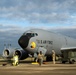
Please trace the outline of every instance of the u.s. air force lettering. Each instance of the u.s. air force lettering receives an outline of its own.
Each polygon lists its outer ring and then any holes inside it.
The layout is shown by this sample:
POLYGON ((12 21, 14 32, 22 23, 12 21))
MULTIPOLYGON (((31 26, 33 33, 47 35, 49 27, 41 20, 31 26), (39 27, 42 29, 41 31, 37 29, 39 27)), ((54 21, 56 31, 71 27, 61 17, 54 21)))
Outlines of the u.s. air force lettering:
POLYGON ((42 44, 53 44, 53 41, 47 40, 37 40, 37 43, 42 44))

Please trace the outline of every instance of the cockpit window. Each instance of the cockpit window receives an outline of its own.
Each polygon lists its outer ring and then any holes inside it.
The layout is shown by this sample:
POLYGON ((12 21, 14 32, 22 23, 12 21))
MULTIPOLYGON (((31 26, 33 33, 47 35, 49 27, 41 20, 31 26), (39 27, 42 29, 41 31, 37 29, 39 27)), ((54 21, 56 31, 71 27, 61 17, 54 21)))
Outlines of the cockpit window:
POLYGON ((38 36, 38 34, 36 33, 25 33, 22 35, 28 35, 26 36, 33 37, 38 36))
POLYGON ((33 37, 35 36, 39 36, 38 35, 37 33, 28 33, 25 35, 33 37))

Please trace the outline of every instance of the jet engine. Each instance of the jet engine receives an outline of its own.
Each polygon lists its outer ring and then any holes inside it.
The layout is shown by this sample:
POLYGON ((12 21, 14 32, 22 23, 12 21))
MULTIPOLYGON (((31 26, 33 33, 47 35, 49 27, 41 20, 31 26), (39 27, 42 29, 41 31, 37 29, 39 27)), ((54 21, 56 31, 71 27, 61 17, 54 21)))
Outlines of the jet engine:
POLYGON ((18 55, 20 60, 22 60, 28 57, 29 57, 28 52, 20 49, 16 49, 15 52, 16 55, 18 55))
POLYGON ((3 53, 3 57, 8 58, 12 58, 14 54, 15 50, 16 49, 11 48, 8 48, 4 49, 3 53))
POLYGON ((27 54, 29 53, 21 49, 16 49, 10 48, 6 48, 3 52, 3 57, 7 58, 11 58, 15 55, 18 55, 20 60, 22 60, 28 57, 29 55, 27 54))

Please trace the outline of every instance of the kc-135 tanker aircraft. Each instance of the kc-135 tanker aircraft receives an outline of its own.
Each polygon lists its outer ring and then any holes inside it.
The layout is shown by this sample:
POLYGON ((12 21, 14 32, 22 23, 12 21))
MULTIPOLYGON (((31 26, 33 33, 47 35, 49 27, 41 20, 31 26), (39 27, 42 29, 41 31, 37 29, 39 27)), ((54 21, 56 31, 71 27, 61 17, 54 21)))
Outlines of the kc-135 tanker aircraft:
POLYGON ((60 55, 61 54, 61 50, 72 50, 70 49, 75 50, 76 48, 76 39, 66 36, 59 34, 44 30, 40 29, 31 29, 23 33, 21 37, 19 38, 18 42, 21 47, 23 50, 17 49, 8 48, 3 51, 3 56, 8 58, 12 57, 14 53, 17 53, 19 55, 19 59, 22 60, 28 57, 30 56, 28 55, 31 55, 35 57, 37 54, 37 52, 42 51, 42 52, 46 57, 47 60, 49 60, 49 56, 53 55, 52 54, 52 50, 54 50, 57 56, 59 54, 60 55))

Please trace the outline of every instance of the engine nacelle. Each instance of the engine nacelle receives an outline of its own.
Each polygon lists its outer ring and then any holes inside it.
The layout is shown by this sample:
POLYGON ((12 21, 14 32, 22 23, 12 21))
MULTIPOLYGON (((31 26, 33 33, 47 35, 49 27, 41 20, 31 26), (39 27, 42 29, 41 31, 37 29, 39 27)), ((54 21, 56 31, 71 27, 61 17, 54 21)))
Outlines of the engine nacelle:
POLYGON ((12 58, 14 55, 18 55, 20 60, 22 60, 28 57, 29 57, 28 52, 25 51, 21 49, 16 49, 10 48, 6 48, 3 52, 3 57, 8 58, 12 58))
POLYGON ((12 58, 15 52, 15 49, 11 48, 6 48, 3 52, 3 57, 8 58, 12 58))
POLYGON ((29 57, 28 52, 23 50, 17 49, 15 52, 15 54, 19 56, 19 59, 22 60, 28 57, 29 57))

